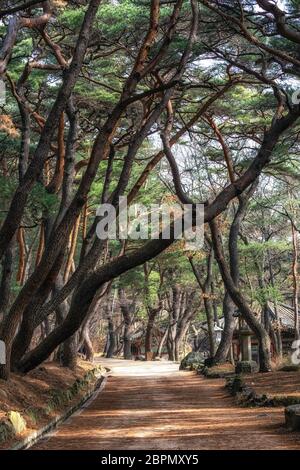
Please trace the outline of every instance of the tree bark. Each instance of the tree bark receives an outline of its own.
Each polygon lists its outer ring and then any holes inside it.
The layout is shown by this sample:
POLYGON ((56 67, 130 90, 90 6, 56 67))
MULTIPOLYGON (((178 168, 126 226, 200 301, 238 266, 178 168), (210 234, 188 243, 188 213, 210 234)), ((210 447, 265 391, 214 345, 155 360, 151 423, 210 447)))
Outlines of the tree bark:
POLYGON ((160 310, 159 308, 149 308, 148 311, 148 318, 145 337, 145 346, 146 360, 147 358, 147 353, 151 353, 152 352, 153 340, 153 331, 155 320, 160 310))
POLYGON ((9 305, 11 294, 12 266, 13 268, 13 240, 6 251, 5 255, 2 260, 2 273, 0 285, 0 324, 6 314, 7 309, 9 305))
POLYGON ((108 345, 106 353, 106 357, 108 358, 112 358, 114 356, 116 347, 116 337, 114 329, 114 325, 113 320, 111 316, 108 316, 108 345))
POLYGON ((83 329, 82 333, 83 341, 83 345, 85 353, 86 359, 88 361, 93 362, 94 358, 94 350, 92 342, 90 338, 89 324, 87 324, 83 329))
POLYGON ((295 338, 297 341, 300 337, 299 326, 299 284, 298 275, 299 277, 298 270, 298 232, 295 227, 293 222, 291 222, 293 253, 292 273, 293 277, 293 296, 294 318, 294 322, 295 338))
POLYGON ((243 317, 250 328, 253 331, 257 338, 259 343, 259 360, 260 372, 267 372, 271 371, 270 342, 269 336, 263 326, 255 316, 248 305, 246 300, 236 286, 233 280, 230 272, 226 264, 222 249, 221 237, 217 226, 217 222, 214 220, 210 222, 210 226, 215 254, 216 259, 218 263, 224 284, 232 299, 238 308, 243 317))
POLYGON ((162 355, 162 351, 168 336, 168 329, 167 327, 159 343, 156 355, 157 357, 161 357, 162 355))
POLYGON ((209 345, 210 358, 214 357, 216 349, 215 335, 214 328, 214 314, 213 307, 211 299, 211 290, 212 272, 213 256, 213 252, 212 247, 209 247, 209 252, 207 257, 206 270, 206 278, 204 282, 202 281, 200 273, 195 264, 192 257, 188 258, 192 267, 193 272, 197 281, 202 292, 205 310, 206 314, 209 345))
POLYGON ((236 321, 233 315, 236 307, 227 291, 226 291, 224 296, 223 303, 224 328, 222 333, 221 340, 216 352, 213 360, 214 364, 225 363, 228 359, 228 358, 232 344, 232 339, 234 330, 236 326, 236 321))
POLYGON ((132 317, 131 306, 125 294, 124 289, 119 289, 120 305, 124 321, 123 342, 123 353, 124 359, 130 360, 132 358, 131 347, 131 333, 132 317))
MULTIPOLYGON (((25 310, 19 330, 13 342, 11 357, 12 368, 16 370, 19 362, 28 349, 30 345, 36 326, 35 321, 34 321, 36 313, 43 304, 51 292, 51 291, 55 285, 56 280, 60 267, 60 259, 53 267, 44 283, 39 290, 38 294, 34 297, 25 310)), ((62 320, 66 314, 65 310, 62 320)), ((64 257, 61 254, 61 259, 64 257)))
MULTIPOLYGON (((273 300, 274 304, 274 310, 276 322, 276 328, 274 332, 274 342, 275 346, 276 354, 280 359, 282 359, 283 349, 282 350, 282 345, 281 328, 278 315, 277 301, 276 296, 275 296, 273 300)), ((269 270, 271 286, 275 289, 275 283, 274 274, 271 261, 270 251, 268 250, 267 249, 268 261, 269 270)))
POLYGON ((75 370, 77 365, 77 361, 78 341, 78 336, 76 332, 75 334, 70 337, 64 341, 62 349, 61 360, 62 366, 65 367, 75 370))

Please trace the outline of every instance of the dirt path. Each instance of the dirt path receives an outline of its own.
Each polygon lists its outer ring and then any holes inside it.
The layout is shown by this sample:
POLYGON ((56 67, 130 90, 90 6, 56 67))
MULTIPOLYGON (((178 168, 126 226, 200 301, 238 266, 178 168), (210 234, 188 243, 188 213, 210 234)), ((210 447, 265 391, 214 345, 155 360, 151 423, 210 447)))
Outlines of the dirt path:
POLYGON ((216 449, 300 449, 300 433, 288 433, 283 426, 284 418, 282 408, 243 408, 236 406, 233 399, 226 394, 223 380, 206 379, 189 372, 178 372, 178 365, 167 363, 148 363, 128 361, 106 360, 105 365, 112 368, 112 375, 108 380, 105 388, 89 406, 80 413, 71 418, 59 428, 58 432, 48 436, 32 449, 102 450, 159 449, 193 450, 216 449))

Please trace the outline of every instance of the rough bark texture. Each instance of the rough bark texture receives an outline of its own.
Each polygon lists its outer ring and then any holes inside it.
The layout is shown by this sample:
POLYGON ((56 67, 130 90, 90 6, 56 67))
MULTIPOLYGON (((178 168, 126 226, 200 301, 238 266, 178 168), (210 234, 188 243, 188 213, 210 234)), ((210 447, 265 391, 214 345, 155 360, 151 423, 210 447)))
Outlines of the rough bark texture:
POLYGON ((13 242, 11 242, 2 260, 2 269, 0 287, 0 324, 4 317, 8 308, 11 295, 11 282, 12 274, 13 252, 13 242))
POLYGON ((211 298, 212 267, 213 259, 213 251, 211 247, 209 247, 209 252, 207 257, 206 270, 206 277, 204 281, 201 279, 201 275, 193 259, 194 258, 189 258, 190 263, 192 267, 193 272, 201 290, 203 298, 206 315, 209 343, 210 353, 210 357, 213 358, 215 354, 216 349, 216 345, 214 327, 214 315, 213 306, 211 298))
POLYGON ((223 255, 221 239, 218 227, 217 222, 214 220, 210 222, 210 226, 215 254, 216 259, 218 263, 224 284, 232 299, 236 305, 247 324, 257 337, 259 344, 259 350, 260 372, 267 372, 271 370, 270 343, 270 339, 268 334, 263 326, 253 313, 247 303, 247 301, 235 285, 223 255))

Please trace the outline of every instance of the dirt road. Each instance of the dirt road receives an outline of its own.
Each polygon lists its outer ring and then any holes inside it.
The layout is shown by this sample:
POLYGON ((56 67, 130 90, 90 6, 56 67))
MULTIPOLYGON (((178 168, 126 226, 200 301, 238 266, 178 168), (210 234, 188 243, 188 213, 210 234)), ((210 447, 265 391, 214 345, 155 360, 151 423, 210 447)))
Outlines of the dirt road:
POLYGON ((113 360, 103 360, 104 365, 111 368, 112 372, 103 391, 99 393, 95 400, 79 413, 60 426, 57 432, 49 435, 32 449, 102 450, 161 449, 189 450, 220 449, 300 449, 300 433, 288 433, 284 427, 283 408, 241 408, 236 405, 233 398, 229 397, 225 389, 223 380, 206 379, 189 372, 180 372, 177 365, 165 362, 154 362, 150 363, 113 360))

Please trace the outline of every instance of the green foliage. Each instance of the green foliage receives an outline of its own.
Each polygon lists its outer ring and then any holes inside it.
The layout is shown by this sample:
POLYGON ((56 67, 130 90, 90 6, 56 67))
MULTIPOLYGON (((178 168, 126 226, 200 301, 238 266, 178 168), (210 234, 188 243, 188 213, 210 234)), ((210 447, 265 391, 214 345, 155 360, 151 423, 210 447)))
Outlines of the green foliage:
MULTIPOLYGON (((221 133, 237 178, 248 169, 261 146, 265 131, 273 124, 278 104, 272 80, 282 89, 283 95, 290 96, 295 87, 296 66, 281 60, 247 40, 232 24, 202 5, 197 36, 185 71, 176 86, 172 103, 174 110, 172 136, 186 125, 205 103, 231 79, 236 82, 225 95, 212 103, 206 111, 173 147, 184 189, 194 201, 212 201, 229 183, 228 170, 224 158, 224 146, 206 117, 211 116, 221 133)), ((102 0, 81 71, 72 94, 78 121, 78 136, 76 140, 76 163, 84 163, 76 173, 70 192, 75 194, 87 169, 95 176, 87 197, 88 229, 92 226, 96 210, 101 200, 107 168, 106 155, 96 155, 101 161, 99 168, 87 167, 95 139, 103 125, 109 118, 118 101, 149 27, 150 0, 102 0)), ((241 227, 238 248, 240 258, 241 290, 247 298, 262 305, 268 300, 282 301, 286 292, 292 293, 291 272, 292 250, 289 216, 299 223, 299 122, 288 129, 276 145, 269 163, 264 169, 256 192, 251 200, 241 227), (270 264, 274 271, 274 284, 270 280, 270 264), (260 287, 262 279, 266 287, 260 287)), ((4 219, 17 186, 22 130, 22 118, 12 83, 16 87, 26 64, 36 62, 24 83, 23 98, 30 115, 30 163, 39 140, 42 128, 60 88, 65 71, 58 65, 57 50, 70 63, 86 9, 87 2, 75 8, 69 2, 55 3, 53 18, 44 28, 21 28, 12 52, 5 81, 7 85, 7 101, 0 113, 11 118, 15 134, 0 129, 1 152, 0 159, 0 223, 4 219), (43 30, 58 48, 53 48, 43 35, 43 30)), ((182 241, 178 241, 154 260, 149 261, 150 275, 146 278, 143 265, 131 270, 113 281, 113 288, 123 287, 130 299, 138 300, 137 317, 145 321, 149 307, 157 305, 159 296, 166 296, 175 284, 183 290, 197 292, 197 302, 200 301, 200 290, 187 257, 192 254, 204 278, 206 274, 207 246, 198 253, 188 253, 182 241)), ((166 36, 175 2, 161 2, 158 35, 148 52, 147 64, 155 57, 165 39, 168 46, 162 61, 156 65, 154 71, 141 79, 133 94, 151 90, 173 77, 188 43, 191 21, 190 0, 185 0, 171 38, 166 36)), ((46 155, 47 163, 30 193, 21 223, 25 227, 26 255, 31 263, 29 273, 33 270, 42 219, 55 219, 61 203, 62 193, 48 194, 46 181, 53 175, 56 163, 58 137, 56 128, 46 155)), ((145 120, 160 103, 163 93, 156 92, 124 108, 116 127, 116 132, 108 143, 114 145, 115 155, 108 194, 112 195, 118 184, 130 147, 145 120)), ((270 15, 257 14, 255 1, 240 1, 247 11, 245 22, 250 32, 260 41, 298 58, 298 46, 280 35, 270 15)), ((176 202, 173 177, 168 161, 164 158, 151 172, 134 201, 150 209, 152 203, 176 202)), ((169 118, 164 105, 162 113, 144 138, 133 161, 129 166, 123 194, 129 194, 148 163, 162 148, 160 133, 169 118)), ((219 218, 225 255, 228 262, 228 236, 238 203, 237 197, 219 218)), ((224 287, 216 261, 213 262, 213 276, 218 315, 222 314, 224 287)), ((281 5, 289 14, 289 26, 298 28, 299 0, 288 0, 281 5)), ((12 281, 12 302, 22 288, 15 281, 19 253, 15 250, 12 281)), ((117 239, 108 242, 108 256, 117 257, 122 245, 117 239)), ((127 255, 143 246, 145 242, 129 240, 126 246, 127 255)), ((82 244, 81 234, 77 241, 74 263, 77 268, 82 244)), ((240 11, 225 4, 222 8, 235 18, 240 17, 240 11)), ((0 35, 4 37, 9 19, 4 17, 0 25, 0 35)), ((206 319, 202 304, 197 311, 195 322, 206 319)), ((69 120, 65 112, 65 144, 68 140, 69 120)), ((26 11, 26 16, 40 14, 40 7, 26 11)), ((52 398, 53 407, 62 398, 58 392, 52 398)), ((63 397, 68 399, 80 384, 76 384, 72 392, 63 397)), ((168 322, 165 315, 160 324, 165 327, 168 322)), ((289 111, 286 105, 283 114, 289 111)))
POLYGON ((131 0, 123 0, 116 4, 111 3, 103 4, 98 13, 98 17, 101 22, 99 25, 99 29, 102 34, 106 36, 119 37, 119 35, 125 32, 127 33, 136 31, 136 29, 140 29, 148 18, 149 12, 148 8, 131 0))
POLYGON ((85 7, 78 7, 74 8, 67 8, 62 10, 59 16, 59 19, 61 26, 68 27, 68 28, 76 30, 77 29, 81 26, 83 19, 85 11, 85 7))
POLYGON ((239 249, 242 255, 247 256, 251 255, 254 257, 261 257, 261 255, 269 250, 280 253, 285 251, 290 248, 288 241, 284 240, 279 240, 277 241, 273 240, 269 240, 271 241, 259 242, 252 241, 247 244, 239 243, 239 249))
POLYGON ((1 195, 1 199, 2 207, 5 207, 5 201, 7 201, 10 199, 16 188, 16 184, 18 184, 14 180, 1 175, 0 176, 1 195))
POLYGON ((254 292, 253 300, 256 300, 261 306, 262 307, 265 305, 267 301, 272 301, 283 302, 284 300, 281 290, 280 291, 280 286, 273 286, 269 285, 263 288, 256 288, 254 292))
POLYGON ((33 188, 30 194, 28 205, 28 210, 31 215, 37 217, 41 216, 43 212, 47 213, 48 215, 55 214, 57 210, 59 204, 59 200, 57 195, 48 193, 44 186, 40 183, 36 183, 33 188))

